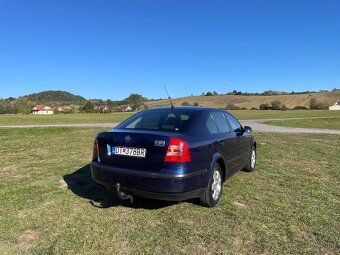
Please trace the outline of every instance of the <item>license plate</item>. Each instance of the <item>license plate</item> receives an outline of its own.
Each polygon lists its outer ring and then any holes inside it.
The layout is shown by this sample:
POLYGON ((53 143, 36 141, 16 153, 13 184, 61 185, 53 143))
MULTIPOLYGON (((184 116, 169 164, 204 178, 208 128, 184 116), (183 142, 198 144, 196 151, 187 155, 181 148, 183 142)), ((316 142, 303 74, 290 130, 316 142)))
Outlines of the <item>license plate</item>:
POLYGON ((146 157, 146 152, 148 151, 144 148, 123 147, 117 146, 113 146, 107 145, 108 156, 109 155, 118 155, 135 157, 144 158, 146 157))

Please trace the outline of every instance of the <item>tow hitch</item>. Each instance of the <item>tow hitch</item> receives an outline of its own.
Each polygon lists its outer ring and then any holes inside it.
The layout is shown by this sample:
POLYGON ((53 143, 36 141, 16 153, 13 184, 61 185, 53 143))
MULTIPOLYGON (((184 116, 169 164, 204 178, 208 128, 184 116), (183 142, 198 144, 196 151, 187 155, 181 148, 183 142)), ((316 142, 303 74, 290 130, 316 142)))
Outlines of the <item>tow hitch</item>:
POLYGON ((120 191, 120 184, 118 183, 116 183, 115 188, 116 186, 116 191, 119 198, 123 200, 130 200, 130 203, 133 203, 133 196, 129 195, 122 191, 120 191))

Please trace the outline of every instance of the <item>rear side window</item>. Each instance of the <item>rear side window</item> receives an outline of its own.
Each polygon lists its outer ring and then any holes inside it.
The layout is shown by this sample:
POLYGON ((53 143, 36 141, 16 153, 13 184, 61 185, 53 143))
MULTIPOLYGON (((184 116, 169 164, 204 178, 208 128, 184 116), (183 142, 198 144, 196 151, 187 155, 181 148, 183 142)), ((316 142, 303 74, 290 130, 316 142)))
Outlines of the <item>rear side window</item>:
POLYGON ((225 118, 221 112, 212 112, 211 115, 216 124, 216 125, 218 129, 219 133, 226 133, 231 132, 231 130, 228 123, 227 122, 225 118))
POLYGON ((162 110, 154 110, 144 111, 137 114, 133 116, 119 125, 118 124, 117 128, 122 129, 131 129, 150 130, 165 131, 184 132, 192 121, 196 113, 195 111, 189 110, 183 110, 181 109, 177 110, 166 109, 162 110))
POLYGON ((242 128, 239 122, 231 115, 227 113, 224 113, 225 116, 229 123, 231 127, 234 132, 238 132, 242 131, 242 128))
POLYGON ((212 117, 209 113, 206 123, 209 133, 213 134, 217 134, 218 132, 218 130, 214 121, 212 118, 212 117))

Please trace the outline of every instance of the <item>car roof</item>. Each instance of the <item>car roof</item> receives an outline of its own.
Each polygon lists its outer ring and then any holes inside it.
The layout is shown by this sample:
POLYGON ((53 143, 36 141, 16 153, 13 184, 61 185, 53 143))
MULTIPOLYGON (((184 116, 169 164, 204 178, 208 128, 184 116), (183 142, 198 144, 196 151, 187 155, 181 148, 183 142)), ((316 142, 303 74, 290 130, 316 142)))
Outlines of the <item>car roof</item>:
MULTIPOLYGON (((194 106, 174 106, 174 110, 190 110, 200 112, 202 112, 214 110, 223 110, 221 109, 208 107, 194 106)), ((171 106, 166 106, 164 107, 158 107, 147 109, 147 111, 158 110, 171 110, 171 106)))

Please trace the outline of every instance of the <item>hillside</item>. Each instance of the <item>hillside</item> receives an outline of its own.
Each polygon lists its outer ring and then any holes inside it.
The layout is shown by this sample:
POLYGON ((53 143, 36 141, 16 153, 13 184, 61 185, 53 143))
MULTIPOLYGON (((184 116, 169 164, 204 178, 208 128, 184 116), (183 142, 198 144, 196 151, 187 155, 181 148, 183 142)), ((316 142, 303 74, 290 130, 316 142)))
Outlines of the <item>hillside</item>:
MULTIPOLYGON (((196 102, 201 106, 215 107, 224 108, 228 104, 234 104, 242 108, 244 107, 248 109, 254 107, 258 108, 260 104, 266 103, 270 104, 272 101, 277 100, 284 104, 289 108, 293 108, 296 106, 304 106, 308 108, 311 99, 315 97, 318 101, 323 102, 329 105, 333 105, 336 101, 340 101, 340 90, 335 91, 325 92, 320 92, 301 94, 278 95, 264 96, 228 95, 204 96, 197 96, 178 98, 172 99, 174 105, 180 106, 183 102, 187 102, 192 105, 196 102)), ((169 106, 169 101, 164 99, 164 100, 151 101, 145 102, 149 107, 164 106, 169 106)))
POLYGON ((59 102, 70 102, 68 103, 75 102, 83 102, 87 100, 84 97, 77 95, 64 91, 54 91, 50 90, 52 91, 45 91, 24 96, 27 100, 32 101, 34 101, 38 103, 59 102))

